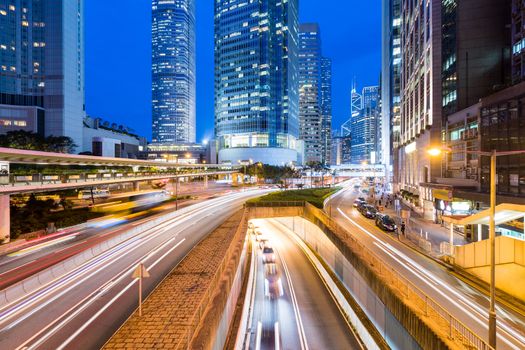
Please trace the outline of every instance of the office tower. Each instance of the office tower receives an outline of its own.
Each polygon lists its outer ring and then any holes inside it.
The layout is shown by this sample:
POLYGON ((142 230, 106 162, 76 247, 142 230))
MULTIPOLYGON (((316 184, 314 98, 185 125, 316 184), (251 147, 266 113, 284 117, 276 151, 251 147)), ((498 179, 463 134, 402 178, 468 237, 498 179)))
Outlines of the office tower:
POLYGON ((511 0, 456 0, 452 1, 444 1, 442 5, 442 37, 441 46, 442 66, 441 70, 442 80, 442 104, 444 117, 473 105, 478 102, 480 98, 488 95, 510 83, 510 72, 509 65, 511 52, 509 48, 511 0))
POLYGON ((219 146, 219 161, 234 163, 250 160, 277 165, 289 164, 297 161, 296 141, 299 135, 298 124, 299 109, 298 80, 298 0, 291 0, 279 2, 268 0, 253 1, 237 0, 215 0, 215 131, 219 146))
POLYGON ((331 160, 331 152, 332 118, 332 62, 331 58, 321 57, 321 110, 323 121, 323 127, 322 134, 323 146, 325 153, 324 163, 330 164, 331 160))
POLYGON ((321 73, 322 69, 321 60, 321 38, 319 26, 315 23, 300 24, 299 37, 299 129, 299 138, 304 141, 304 163, 315 162, 324 163, 326 157, 325 148, 325 141, 323 133, 323 116, 321 108, 321 73))
POLYGON ((442 111, 441 86, 441 41, 442 37, 441 18, 441 0, 423 1, 402 0, 401 25, 401 114, 400 145, 398 149, 399 190, 407 191, 420 198, 420 202, 425 208, 426 213, 431 206, 432 191, 429 186, 421 186, 430 182, 432 178, 440 176, 441 168, 440 160, 428 156, 425 150, 434 145, 441 145, 442 111))
MULTIPOLYGON (((399 145, 400 119, 400 72, 401 64, 401 0, 382 0, 382 51, 381 96, 381 118, 382 124, 381 133, 382 163, 389 168, 392 164, 394 179, 387 178, 387 182, 392 181, 395 187, 398 182, 397 149, 399 145)), ((391 174, 388 170, 387 175, 391 174)))
POLYGON ((152 98, 153 142, 163 144, 195 143, 196 139, 196 84, 195 73, 196 57, 195 34, 195 0, 174 0, 170 1, 152 0, 152 98))
MULTIPOLYGON (((426 218, 433 218, 435 213, 435 184, 445 184, 446 180, 445 159, 429 157, 425 151, 432 147, 438 147, 442 144, 445 131, 448 117, 475 104, 483 97, 504 86, 509 80, 509 58, 510 54, 508 46, 510 34, 507 28, 510 21, 510 0, 414 1, 402 0, 401 58, 401 117, 400 146, 397 151, 399 175, 399 189, 410 192, 417 199, 417 205, 423 208, 426 218)), ((463 162, 470 163, 471 155, 462 154, 463 162)))
POLYGON ((352 113, 351 134, 352 142, 351 157, 352 163, 357 164, 365 162, 371 164, 375 164, 380 162, 378 155, 378 146, 380 143, 378 130, 380 126, 380 113, 379 86, 363 87, 362 94, 357 93, 354 87, 352 91, 352 113))
POLYGON ((24 1, 20 0, 0 2, 0 69, 0 133, 21 129, 47 135, 70 136, 81 150, 82 147, 82 123, 85 115, 84 100, 84 66, 83 1, 47 0, 24 1))
POLYGON ((525 79, 525 3, 521 0, 512 0, 512 23, 511 27, 512 33, 512 80, 514 84, 522 81, 525 79))

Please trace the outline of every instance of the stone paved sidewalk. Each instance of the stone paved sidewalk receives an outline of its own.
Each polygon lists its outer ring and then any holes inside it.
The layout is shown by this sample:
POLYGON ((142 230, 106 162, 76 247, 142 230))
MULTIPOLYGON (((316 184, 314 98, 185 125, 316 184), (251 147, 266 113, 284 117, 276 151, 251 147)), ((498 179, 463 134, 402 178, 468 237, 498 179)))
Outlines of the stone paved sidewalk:
POLYGON ((186 348, 196 326, 194 322, 196 313, 203 311, 201 304, 210 288, 214 277, 231 245, 243 216, 242 210, 231 217, 194 248, 190 253, 166 278, 150 295, 143 304, 143 315, 139 319, 138 312, 135 312, 105 345, 102 349, 169 349, 186 348))

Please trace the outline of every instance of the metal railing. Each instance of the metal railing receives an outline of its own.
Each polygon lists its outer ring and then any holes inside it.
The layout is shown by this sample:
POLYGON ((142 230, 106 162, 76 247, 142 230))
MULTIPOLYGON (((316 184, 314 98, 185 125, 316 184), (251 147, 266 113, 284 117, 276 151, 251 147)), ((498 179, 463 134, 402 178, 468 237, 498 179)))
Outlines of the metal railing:
POLYGON ((490 345, 467 326, 451 314, 443 307, 431 297, 403 276, 363 244, 355 237, 337 223, 321 210, 306 202, 305 207, 305 214, 310 214, 316 218, 332 231, 339 239, 344 244, 352 250, 353 254, 359 257, 361 261, 366 263, 367 267, 383 280, 385 284, 399 291, 401 296, 407 301, 406 305, 411 308, 414 312, 431 320, 428 324, 440 334, 446 336, 450 340, 458 344, 464 349, 494 350, 490 345))
POLYGON ((304 207, 306 202, 302 201, 276 201, 274 202, 246 202, 246 208, 267 207, 304 207))
POLYGON ((210 175, 229 174, 233 171, 218 171, 210 168, 207 172, 203 170, 198 172, 193 171, 183 172, 108 172, 60 174, 31 174, 25 175, 13 174, 0 176, 0 186, 17 186, 40 185, 75 183, 102 181, 110 181, 114 180, 121 181, 130 180, 130 181, 147 178, 155 178, 192 177, 196 177, 210 175))

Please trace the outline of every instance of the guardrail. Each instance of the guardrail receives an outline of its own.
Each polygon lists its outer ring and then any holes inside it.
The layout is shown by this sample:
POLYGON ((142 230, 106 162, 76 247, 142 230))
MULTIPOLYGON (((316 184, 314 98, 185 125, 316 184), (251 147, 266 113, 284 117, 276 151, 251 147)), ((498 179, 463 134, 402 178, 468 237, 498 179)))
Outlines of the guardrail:
POLYGON ((275 202, 246 202, 246 206, 247 208, 268 207, 304 207, 306 202, 302 201, 277 201, 275 202))
POLYGON ((36 184, 34 183, 43 184, 74 183, 90 181, 97 181, 115 179, 132 179, 144 177, 175 177, 198 176, 204 176, 209 174, 231 173, 235 171, 214 170, 210 169, 210 171, 189 172, 121 172, 87 173, 65 174, 58 174, 54 175, 46 174, 37 174, 21 175, 13 174, 0 176, 0 185, 14 186, 19 185, 36 184))
POLYGON ((431 320, 431 328, 438 327, 441 334, 446 336, 452 341, 458 343, 464 348, 471 348, 483 350, 494 350, 486 341, 481 338, 467 326, 451 314, 431 297, 407 279, 402 276, 393 268, 364 245, 354 236, 338 224, 321 210, 306 202, 305 207, 305 215, 311 215, 317 219, 339 237, 362 261, 367 263, 367 267, 384 280, 387 285, 400 291, 402 297, 409 302, 405 303, 417 313, 431 320))

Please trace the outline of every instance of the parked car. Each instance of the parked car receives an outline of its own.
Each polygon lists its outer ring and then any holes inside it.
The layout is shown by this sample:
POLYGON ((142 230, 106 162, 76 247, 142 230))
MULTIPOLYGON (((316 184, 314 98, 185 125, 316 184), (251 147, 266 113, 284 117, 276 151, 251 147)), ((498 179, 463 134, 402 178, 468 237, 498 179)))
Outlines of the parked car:
POLYGON ((382 214, 378 214, 377 213, 375 222, 376 226, 385 231, 390 232, 394 232, 397 230, 397 226, 393 218, 388 215, 382 214))
POLYGON ((356 199, 355 199, 353 203, 353 207, 358 208, 361 204, 365 204, 367 202, 361 197, 356 199))
POLYGON ((369 219, 375 219, 376 216, 378 212, 377 211, 373 206, 366 204, 359 206, 358 209, 362 215, 369 219))

